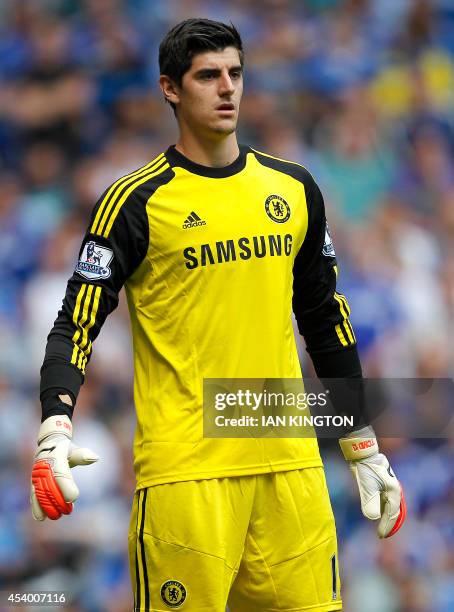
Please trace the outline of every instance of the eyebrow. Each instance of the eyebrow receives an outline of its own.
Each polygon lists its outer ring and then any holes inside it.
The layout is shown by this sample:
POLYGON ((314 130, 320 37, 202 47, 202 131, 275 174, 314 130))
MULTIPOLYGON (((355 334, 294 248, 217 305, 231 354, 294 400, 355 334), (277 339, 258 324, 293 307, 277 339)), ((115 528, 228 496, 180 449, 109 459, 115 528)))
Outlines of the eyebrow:
MULTIPOLYGON (((195 73, 196 78, 197 77, 210 76, 217 76, 221 73, 221 69, 217 68, 203 68, 199 70, 195 73)), ((240 65, 234 65, 236 66, 232 66, 229 70, 229 73, 234 72, 243 72, 242 66, 240 65)))

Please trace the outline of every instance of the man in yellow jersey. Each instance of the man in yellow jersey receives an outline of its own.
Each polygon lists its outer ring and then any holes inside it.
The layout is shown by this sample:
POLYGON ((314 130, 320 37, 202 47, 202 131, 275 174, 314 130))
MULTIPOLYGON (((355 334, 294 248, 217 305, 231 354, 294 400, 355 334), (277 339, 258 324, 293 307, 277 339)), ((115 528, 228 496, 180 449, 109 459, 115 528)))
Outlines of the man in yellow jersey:
MULTIPOLYGON (((95 340, 108 314, 117 307, 119 292, 124 284, 131 316, 135 371, 134 392, 137 420, 133 454, 138 487, 133 501, 129 543, 135 611, 179 609, 196 612, 224 612, 227 603, 231 612, 312 611, 329 612, 342 609, 335 526, 316 438, 203 438, 203 380, 209 378, 301 378, 291 319, 292 308, 319 377, 362 377, 346 298, 336 292, 336 259, 326 223, 322 194, 308 170, 237 143, 236 128, 243 87, 243 49, 235 27, 204 19, 191 19, 174 26, 161 43, 159 56, 162 94, 174 110, 179 129, 179 141, 143 167, 114 182, 95 205, 60 312, 49 335, 41 377, 42 420, 32 477, 31 507, 36 520, 55 519, 71 512, 78 493, 69 468, 98 460, 92 451, 75 447, 71 442, 73 410, 95 340)), ((396 532, 406 515, 400 487, 384 455, 379 453, 372 427, 366 426, 343 437, 341 446, 359 485, 363 513, 378 521, 378 535, 383 538, 396 532)))

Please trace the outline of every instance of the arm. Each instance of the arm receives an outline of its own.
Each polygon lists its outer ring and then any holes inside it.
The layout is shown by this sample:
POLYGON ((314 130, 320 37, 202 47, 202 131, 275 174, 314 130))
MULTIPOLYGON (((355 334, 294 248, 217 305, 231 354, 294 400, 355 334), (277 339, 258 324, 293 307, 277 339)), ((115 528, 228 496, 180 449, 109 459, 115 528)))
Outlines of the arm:
POLYGON ((340 414, 347 406, 349 414, 353 416, 355 429, 368 423, 363 401, 362 386, 362 370, 353 329, 349 319, 350 309, 346 297, 336 291, 337 273, 337 265, 334 248, 326 221, 323 197, 317 185, 310 174, 306 172, 304 183, 308 217, 308 226, 304 241, 295 259, 293 289, 293 308, 301 335, 303 335, 317 375, 329 389, 334 406, 340 414), (349 385, 342 385, 340 379, 351 379, 349 385))
POLYGON ((96 205, 81 246, 75 271, 69 281, 61 309, 48 338, 44 361, 41 371, 40 396, 42 407, 42 421, 38 438, 38 446, 32 473, 31 502, 34 519, 43 520, 47 517, 55 520, 72 511, 72 502, 77 499, 79 492, 69 469, 76 465, 88 465, 99 458, 89 449, 80 449, 72 443, 72 425, 71 420, 76 400, 85 375, 85 370, 92 353, 92 345, 107 317, 118 306, 118 294, 127 278, 131 275, 145 257, 148 247, 148 224, 145 206, 147 197, 137 191, 130 194, 118 208, 111 204, 114 200, 107 195, 113 190, 108 190, 96 205))
POLYGON ((326 220, 323 197, 313 178, 308 174, 305 185, 308 214, 308 227, 305 239, 295 260, 293 291, 293 308, 300 332, 304 337, 318 377, 330 388, 332 402, 340 413, 346 405, 354 418, 354 428, 339 440, 342 451, 358 484, 363 514, 368 518, 374 520, 380 519, 377 530, 380 539, 395 534, 405 520, 406 512, 404 496, 399 482, 393 472, 386 457, 380 453, 374 431, 369 423, 363 400, 362 371, 353 330, 349 319, 350 309, 345 296, 336 292, 337 268, 334 249, 326 220), (352 379, 348 385, 330 384, 329 379, 346 379, 352 379))
POLYGON ((79 252, 79 259, 74 272, 68 283, 61 310, 48 337, 44 361, 41 370, 40 398, 42 403, 42 421, 55 414, 65 414, 71 419, 76 399, 84 380, 86 367, 91 357, 93 344, 107 317, 118 306, 118 295, 124 283, 145 257, 148 246, 148 223, 145 207, 139 193, 133 192, 120 208, 109 231, 100 221, 105 213, 108 219, 113 213, 104 197, 99 200, 93 212, 79 252), (72 406, 61 402, 60 395, 65 395, 70 398, 72 406))

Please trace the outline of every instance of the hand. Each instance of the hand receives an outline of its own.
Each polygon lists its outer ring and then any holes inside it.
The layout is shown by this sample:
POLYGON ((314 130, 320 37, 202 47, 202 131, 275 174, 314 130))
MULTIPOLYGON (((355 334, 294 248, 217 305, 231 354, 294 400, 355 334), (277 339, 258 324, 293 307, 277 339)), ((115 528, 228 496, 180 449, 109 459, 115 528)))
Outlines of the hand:
POLYGON ((372 427, 366 427, 359 431, 353 432, 346 437, 339 440, 342 451, 357 482, 360 494, 362 514, 370 520, 379 520, 377 532, 379 538, 387 538, 395 534, 405 521, 407 510, 403 490, 390 465, 386 456, 378 452, 378 444, 372 427))
POLYGON ((64 514, 71 514, 73 507, 73 502, 79 497, 79 490, 73 479, 70 468, 79 465, 88 465, 95 462, 100 458, 90 449, 78 447, 72 443, 72 423, 66 414, 48 417, 41 425, 38 437, 38 446, 34 461, 31 478, 31 490, 30 499, 33 516, 35 520, 42 521, 48 517, 53 520, 57 520, 64 514))

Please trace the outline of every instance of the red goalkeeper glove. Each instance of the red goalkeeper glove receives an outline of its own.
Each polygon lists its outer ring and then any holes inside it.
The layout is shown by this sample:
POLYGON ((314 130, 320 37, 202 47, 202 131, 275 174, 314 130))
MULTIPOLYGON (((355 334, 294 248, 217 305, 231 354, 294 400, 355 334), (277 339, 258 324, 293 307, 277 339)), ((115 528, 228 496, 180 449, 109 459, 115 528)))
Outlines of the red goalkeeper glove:
POLYGON ((35 520, 42 521, 48 517, 53 520, 57 520, 64 514, 71 514, 73 507, 73 502, 79 497, 79 490, 74 481, 70 468, 80 465, 88 465, 96 461, 100 458, 90 449, 78 447, 72 443, 72 423, 66 414, 48 417, 41 425, 38 437, 38 446, 35 456, 31 479, 31 492, 30 499, 32 511, 35 520))

